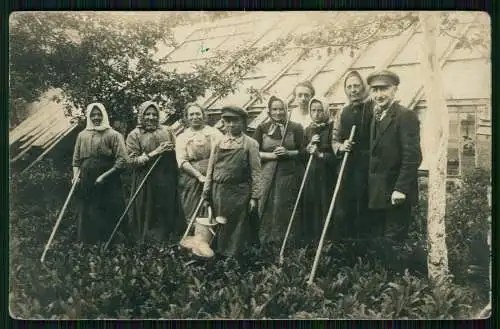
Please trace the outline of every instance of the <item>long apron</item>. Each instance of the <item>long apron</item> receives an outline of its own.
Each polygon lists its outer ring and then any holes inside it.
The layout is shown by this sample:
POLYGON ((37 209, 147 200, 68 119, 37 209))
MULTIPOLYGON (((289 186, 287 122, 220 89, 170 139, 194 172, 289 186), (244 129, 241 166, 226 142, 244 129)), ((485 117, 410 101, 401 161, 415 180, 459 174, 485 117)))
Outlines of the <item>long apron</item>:
POLYGON ((213 175, 212 196, 211 194, 214 216, 222 216, 227 219, 227 223, 220 226, 214 244, 216 252, 226 256, 233 256, 241 252, 251 241, 250 232, 250 227, 248 217, 248 208, 251 195, 251 178, 247 151, 242 148, 237 149, 217 149, 213 175))
MULTIPOLYGON (((181 200, 184 214, 187 222, 191 219, 202 196, 203 185, 198 179, 183 171, 181 171, 179 177, 179 193, 181 200)), ((190 164, 203 175, 206 175, 208 164, 208 159, 203 159, 196 161, 191 161, 190 164)), ((200 216, 204 213, 199 212, 200 216)))
MULTIPOLYGON (((299 159, 284 159, 277 161, 265 161, 262 165, 262 176, 264 196, 259 205, 259 212, 261 220, 260 235, 261 243, 276 241, 281 241, 284 237, 298 193, 304 172, 304 165, 299 159)), ((262 148, 263 152, 271 152, 280 145, 281 140, 272 138, 264 133, 262 148)), ((298 218, 302 216, 301 206, 299 205, 291 232, 290 237, 293 239, 300 237, 300 232, 297 232, 301 222, 298 218)), ((296 146, 292 132, 287 132, 283 145, 290 150, 296 146)))
MULTIPOLYGON (((180 206, 177 190, 178 176, 174 153, 164 153, 161 159, 153 170, 137 196, 131 209, 133 221, 131 224, 138 240, 142 242, 146 240, 151 240, 164 241, 170 238, 176 238, 180 229, 180 225, 178 221, 180 206)), ((131 193, 135 193, 137 189, 154 162, 153 160, 148 165, 134 171, 133 182, 131 188, 131 193)))
POLYGON ((78 239, 87 243, 96 243, 100 241, 105 241, 109 238, 114 227, 121 213, 124 208, 124 204, 121 180, 119 172, 115 172, 106 178, 102 184, 94 184, 97 178, 112 167, 115 161, 114 157, 100 154, 84 159, 80 168, 80 181, 76 194, 78 201, 78 239))

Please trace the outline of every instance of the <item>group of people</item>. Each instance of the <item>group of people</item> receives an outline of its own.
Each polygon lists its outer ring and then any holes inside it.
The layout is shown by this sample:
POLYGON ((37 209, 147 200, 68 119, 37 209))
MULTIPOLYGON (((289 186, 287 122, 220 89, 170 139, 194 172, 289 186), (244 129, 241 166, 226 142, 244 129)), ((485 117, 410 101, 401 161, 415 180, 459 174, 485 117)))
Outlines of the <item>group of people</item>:
POLYGON ((411 209, 418 197, 417 171, 422 159, 420 147, 419 122, 416 114, 394 101, 400 78, 390 70, 373 72, 365 82, 357 71, 348 72, 343 85, 350 102, 335 119, 331 119, 327 105, 315 96, 315 89, 309 81, 299 83, 294 90, 294 99, 298 107, 289 111, 287 102, 273 95, 267 103, 268 118, 256 128, 253 136, 246 135, 247 113, 242 108, 232 105, 223 107, 221 113, 223 128, 219 130, 205 124, 205 110, 196 103, 185 106, 186 129, 178 136, 168 127, 159 123, 160 108, 153 102, 145 102, 139 108, 137 127, 124 139, 120 133, 111 128, 104 105, 97 103, 87 106, 87 127, 78 135, 73 158, 74 183, 78 182, 79 218, 79 238, 87 242, 107 241, 125 207, 120 175, 128 167, 132 173, 131 194, 138 192, 129 213, 126 231, 140 241, 151 240, 180 239, 181 232, 186 229, 189 219, 210 207, 214 216, 224 216, 227 221, 220 228, 211 247, 222 256, 235 256, 251 244, 281 242, 288 227, 301 184, 304 185, 291 230, 290 244, 318 244, 337 181, 340 164, 345 153, 349 151, 328 235, 332 239, 373 239, 379 237, 399 241, 406 237, 411 219, 411 209), (356 126, 354 139, 349 138, 352 126, 356 126))

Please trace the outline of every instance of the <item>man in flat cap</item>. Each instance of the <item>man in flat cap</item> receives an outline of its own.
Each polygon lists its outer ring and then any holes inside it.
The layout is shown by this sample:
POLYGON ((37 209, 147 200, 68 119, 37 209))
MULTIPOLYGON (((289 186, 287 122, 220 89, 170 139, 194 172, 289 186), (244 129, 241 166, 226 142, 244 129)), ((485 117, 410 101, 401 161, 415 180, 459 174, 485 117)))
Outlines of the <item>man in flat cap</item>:
POLYGON ((372 236, 367 223, 368 219, 368 192, 367 188, 368 176, 368 169, 370 154, 370 126, 373 114, 374 102, 368 96, 368 88, 358 71, 349 71, 344 81, 344 90, 349 103, 343 108, 339 118, 335 123, 332 135, 332 147, 335 155, 340 158, 346 152, 350 152, 346 165, 343 179, 344 183, 340 191, 335 209, 333 231, 336 239, 368 239, 372 236), (350 131, 355 124, 356 129, 353 141, 349 141, 350 131))
POLYGON ((235 257, 247 246, 256 240, 254 223, 250 222, 250 216, 255 213, 261 194, 260 188, 261 184, 261 166, 258 142, 243 133, 246 127, 247 112, 236 106, 224 106, 221 116, 225 126, 225 136, 220 139, 213 145, 208 165, 207 175, 203 190, 203 197, 206 206, 210 205, 213 210, 213 215, 225 217, 227 221, 221 228, 215 240, 215 249, 218 254, 227 257, 235 257))
POLYGON ((369 170, 368 177, 368 206, 370 210, 373 232, 390 243, 399 244, 406 239, 411 219, 412 207, 418 200, 418 169, 422 160, 420 144, 420 129, 418 117, 414 112, 402 106, 394 100, 400 81, 398 75, 388 70, 382 70, 370 74, 367 79, 370 90, 370 95, 375 104, 373 117, 371 121, 369 170))

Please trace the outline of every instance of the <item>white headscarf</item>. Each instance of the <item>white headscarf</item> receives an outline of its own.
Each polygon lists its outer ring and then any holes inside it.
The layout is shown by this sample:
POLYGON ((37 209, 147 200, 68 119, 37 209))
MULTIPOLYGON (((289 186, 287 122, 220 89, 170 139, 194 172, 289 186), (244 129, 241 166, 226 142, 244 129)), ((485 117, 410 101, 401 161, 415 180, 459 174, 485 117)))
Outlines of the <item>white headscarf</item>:
POLYGON ((309 125, 311 125, 315 127, 320 127, 328 125, 329 117, 328 112, 328 108, 326 103, 314 97, 310 99, 308 106, 308 111, 310 119, 310 121, 309 125), (311 105, 314 103, 319 103, 322 105, 323 109, 323 117, 321 122, 319 123, 314 122, 311 117, 311 105))
POLYGON ((99 103, 93 103, 89 105, 88 105, 86 109, 86 130, 97 131, 103 131, 107 129, 111 128, 109 121, 108 115, 103 104, 99 103), (94 107, 96 107, 101 111, 103 118, 101 123, 99 126, 95 126, 90 118, 90 115, 94 107))

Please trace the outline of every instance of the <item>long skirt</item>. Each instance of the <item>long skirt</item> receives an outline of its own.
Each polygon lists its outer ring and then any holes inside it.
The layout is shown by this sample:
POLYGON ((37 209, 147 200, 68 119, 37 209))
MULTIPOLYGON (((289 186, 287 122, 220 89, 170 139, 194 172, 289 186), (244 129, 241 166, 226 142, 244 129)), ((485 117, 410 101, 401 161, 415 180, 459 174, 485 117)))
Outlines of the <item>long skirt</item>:
MULTIPOLYGON (((162 241, 178 238, 181 228, 180 222, 181 208, 177 188, 178 178, 175 160, 171 155, 164 155, 152 172, 142 187, 130 209, 130 222, 131 230, 134 234, 139 242, 143 242, 147 240, 162 241)), ((152 161, 142 168, 134 171, 131 187, 131 193, 134 194, 144 179, 153 162, 152 161)))
POLYGON ((336 240, 347 240, 370 239, 373 233, 371 229, 374 223, 370 215, 368 208, 368 190, 367 186, 368 176, 368 170, 366 161, 354 159, 358 161, 348 161, 345 169, 336 203, 334 215, 333 233, 336 240))
MULTIPOLYGON (((260 203, 260 217, 261 223, 259 235, 261 243, 276 242, 281 242, 285 235, 298 193, 303 175, 304 169, 293 160, 286 160, 282 163, 273 161, 263 163, 262 170, 264 186, 264 196, 260 203)), ((290 241, 299 239, 301 235, 300 229, 300 218, 303 214, 299 204, 290 234, 290 241)))
POLYGON ((251 188, 249 183, 232 184, 228 183, 220 183, 214 182, 212 188, 212 196, 213 212, 214 216, 222 216, 227 219, 227 223, 223 225, 219 225, 214 245, 216 252, 225 256, 234 256, 238 254, 247 246, 251 243, 251 229, 249 223, 249 213, 248 208, 251 195, 251 188))
POLYGON ((80 169, 80 181, 75 194, 77 202, 78 224, 78 239, 86 243, 106 242, 110 236, 114 227, 124 208, 123 194, 120 174, 116 172, 106 178, 102 184, 95 184, 96 179, 102 174, 111 168, 113 164, 113 160, 105 157, 92 157, 84 160, 80 169))
MULTIPOLYGON (((178 192, 180 196, 182 204, 183 210, 184 215, 187 222, 191 219, 199 203, 202 196, 203 184, 199 182, 199 180, 185 172, 181 171, 179 177, 178 192)), ((203 160, 190 164, 204 175, 206 174, 208 159, 207 160, 203 160)), ((200 215, 203 214, 199 211, 200 215)))
MULTIPOLYGON (((318 244, 323 229, 326 217, 328 213, 335 186, 335 164, 315 158, 313 158, 304 188, 302 199, 302 203, 304 215, 302 218, 301 229, 303 236, 307 243, 318 244)), ((330 224, 326 238, 331 240, 333 230, 330 224)))

